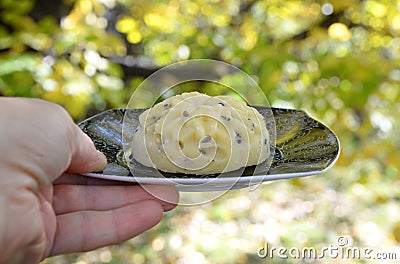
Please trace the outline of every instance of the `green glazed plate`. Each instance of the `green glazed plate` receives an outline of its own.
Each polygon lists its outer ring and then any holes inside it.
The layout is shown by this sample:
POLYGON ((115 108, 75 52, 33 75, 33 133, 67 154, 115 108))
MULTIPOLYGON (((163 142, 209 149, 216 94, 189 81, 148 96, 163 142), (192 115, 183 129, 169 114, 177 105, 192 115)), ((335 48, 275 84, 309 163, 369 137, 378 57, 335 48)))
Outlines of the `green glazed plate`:
MULTIPOLYGON (((147 184, 172 184, 177 186, 179 190, 184 191, 204 192, 208 191, 247 187, 257 185, 263 182, 281 179, 286 179, 314 175, 322 173, 329 169, 335 162, 339 156, 340 148, 339 140, 330 129, 300 110, 262 107, 254 107, 268 120, 274 117, 276 130, 275 139, 275 145, 271 147, 272 157, 265 162, 257 166, 248 167, 241 171, 240 175, 232 173, 226 173, 218 175, 197 175, 166 173, 149 168, 137 163, 126 164, 123 153, 124 142, 128 142, 134 131, 134 127, 138 125, 138 117, 146 109, 116 109, 103 112, 87 119, 77 125, 92 139, 97 149, 104 153, 109 161, 105 170, 100 173, 89 173, 84 175, 98 178, 147 184), (133 128, 124 130, 124 141, 122 136, 124 120, 130 120, 130 124, 133 128)), ((267 121, 267 128, 271 131, 269 125, 267 121)))

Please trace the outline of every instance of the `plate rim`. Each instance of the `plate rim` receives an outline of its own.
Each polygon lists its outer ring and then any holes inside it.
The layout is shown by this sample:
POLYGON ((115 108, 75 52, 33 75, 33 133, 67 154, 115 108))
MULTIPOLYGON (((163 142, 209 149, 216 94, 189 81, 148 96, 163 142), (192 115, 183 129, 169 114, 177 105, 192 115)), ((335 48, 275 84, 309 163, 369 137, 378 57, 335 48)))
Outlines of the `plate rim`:
POLYGON ((207 184, 212 183, 216 183, 225 184, 232 183, 236 184, 249 182, 253 180, 258 183, 278 180, 285 179, 297 178, 321 174, 326 172, 328 170, 335 164, 338 159, 340 155, 340 143, 338 143, 338 154, 332 162, 328 166, 321 170, 293 173, 268 174, 239 177, 207 178, 170 178, 162 177, 164 178, 148 177, 122 176, 108 174, 94 173, 94 172, 82 174, 80 175, 91 177, 103 179, 137 183, 142 184, 149 184, 186 185, 207 184), (136 179, 140 179, 139 181, 136 179))

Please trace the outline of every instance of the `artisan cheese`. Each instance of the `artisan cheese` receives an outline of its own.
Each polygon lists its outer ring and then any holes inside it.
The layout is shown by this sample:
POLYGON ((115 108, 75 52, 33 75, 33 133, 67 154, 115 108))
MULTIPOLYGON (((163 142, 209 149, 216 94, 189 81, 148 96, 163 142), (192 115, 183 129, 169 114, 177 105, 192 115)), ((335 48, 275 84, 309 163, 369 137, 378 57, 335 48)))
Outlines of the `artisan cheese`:
POLYGON ((217 96, 213 97, 196 92, 179 94, 169 98, 142 113, 139 118, 139 124, 133 136, 132 147, 132 155, 135 160, 148 167, 153 167, 165 172, 192 174, 213 174, 231 171, 247 166, 256 165, 266 160, 269 155, 269 136, 264 118, 257 110, 230 96, 217 96))

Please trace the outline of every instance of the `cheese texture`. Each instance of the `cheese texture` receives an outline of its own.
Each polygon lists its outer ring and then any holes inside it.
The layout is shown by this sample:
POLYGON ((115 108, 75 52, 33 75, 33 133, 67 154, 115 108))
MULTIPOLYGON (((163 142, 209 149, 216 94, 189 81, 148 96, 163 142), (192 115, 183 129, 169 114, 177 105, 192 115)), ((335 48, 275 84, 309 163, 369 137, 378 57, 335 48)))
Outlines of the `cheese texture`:
POLYGON ((148 167, 153 167, 165 172, 192 174, 214 174, 237 170, 244 167, 258 164, 266 160, 269 155, 269 136, 264 118, 257 110, 230 96, 217 96, 213 97, 196 92, 179 94, 169 98, 142 113, 139 118, 139 124, 133 136, 132 149, 132 155, 135 160, 148 167))

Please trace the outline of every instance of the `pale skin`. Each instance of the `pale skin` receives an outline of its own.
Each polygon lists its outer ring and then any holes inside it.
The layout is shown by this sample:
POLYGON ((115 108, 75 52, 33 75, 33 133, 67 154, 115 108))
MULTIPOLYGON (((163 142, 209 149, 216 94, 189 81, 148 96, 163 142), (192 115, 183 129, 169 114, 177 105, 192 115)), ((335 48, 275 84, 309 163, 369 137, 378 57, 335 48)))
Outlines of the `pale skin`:
POLYGON ((0 99, 0 263, 37 263, 50 256, 73 252, 81 252, 124 241, 138 235, 157 224, 161 219, 164 212, 174 208, 179 200, 177 189, 171 186, 147 186, 146 191, 138 185, 124 185, 117 183, 98 180, 77 175, 93 171, 101 171, 106 165, 106 158, 96 150, 91 140, 77 127, 64 109, 54 104, 38 99, 4 98, 0 99))

